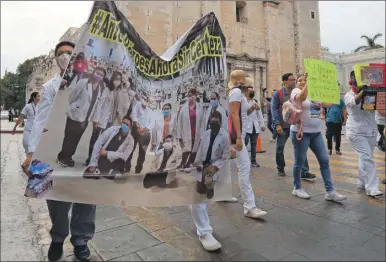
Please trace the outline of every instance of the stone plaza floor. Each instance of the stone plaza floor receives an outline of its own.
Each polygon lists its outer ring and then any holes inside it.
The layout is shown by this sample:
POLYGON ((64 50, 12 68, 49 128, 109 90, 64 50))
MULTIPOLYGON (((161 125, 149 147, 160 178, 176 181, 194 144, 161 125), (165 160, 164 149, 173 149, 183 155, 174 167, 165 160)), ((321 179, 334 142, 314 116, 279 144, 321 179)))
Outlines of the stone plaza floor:
MULTIPOLYGON (((233 195, 239 199, 239 203, 215 203, 210 205, 210 218, 215 237, 222 243, 223 247, 219 252, 207 253, 200 244, 187 206, 158 208, 136 207, 122 209, 111 206, 98 206, 96 235, 90 244, 93 254, 92 261, 217 261, 263 261, 267 260, 296 261, 362 261, 385 261, 385 198, 373 199, 356 190, 356 180, 358 165, 357 156, 344 135, 341 148, 343 155, 334 154, 329 158, 335 190, 347 195, 348 199, 342 204, 328 202, 324 200, 324 188, 317 161, 312 152, 308 153, 310 171, 318 175, 315 182, 302 182, 303 187, 311 196, 310 200, 299 199, 292 195, 292 179, 293 149, 290 139, 287 143, 285 151, 287 177, 280 177, 276 174, 275 153, 275 144, 268 142, 269 134, 267 130, 263 135, 263 148, 267 152, 257 155, 257 160, 262 167, 252 169, 251 179, 258 207, 269 212, 263 219, 255 220, 244 217, 236 170, 233 170, 233 195)), ((44 200, 28 199, 23 197, 25 180, 21 179, 20 164, 24 157, 21 144, 21 135, 1 134, 2 222, 2 251, 1 260, 26 260, 45 257, 50 240, 49 235, 50 222, 44 200), (3 231, 18 235, 16 239, 5 238, 3 231), (3 211, 3 207, 21 211, 16 213, 3 211), (29 216, 29 223, 19 217, 29 216), (15 221, 20 221, 20 227, 15 226, 15 221), (25 245, 18 248, 18 244, 25 245)), ((374 157, 378 178, 385 178, 385 155, 376 148, 374 157)), ((66 243, 66 260, 72 260, 72 246, 66 243)), ((380 190, 385 191, 384 184, 380 190)))

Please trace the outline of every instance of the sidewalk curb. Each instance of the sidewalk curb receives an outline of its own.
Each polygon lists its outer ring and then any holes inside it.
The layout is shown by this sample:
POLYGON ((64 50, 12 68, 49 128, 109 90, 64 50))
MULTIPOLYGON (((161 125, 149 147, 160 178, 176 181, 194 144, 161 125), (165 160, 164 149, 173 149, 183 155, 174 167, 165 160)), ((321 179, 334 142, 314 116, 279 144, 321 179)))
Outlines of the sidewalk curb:
MULTIPOLYGON (((0 133, 7 134, 12 134, 13 131, 11 130, 0 130, 0 133)), ((17 130, 16 129, 15 134, 22 134, 23 132, 23 130, 17 130)))

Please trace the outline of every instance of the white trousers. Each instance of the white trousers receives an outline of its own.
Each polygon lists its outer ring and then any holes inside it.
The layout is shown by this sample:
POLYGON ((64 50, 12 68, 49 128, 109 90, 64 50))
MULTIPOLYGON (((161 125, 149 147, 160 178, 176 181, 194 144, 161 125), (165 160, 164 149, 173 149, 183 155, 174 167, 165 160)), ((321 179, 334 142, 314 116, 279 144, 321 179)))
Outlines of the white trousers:
MULTIPOLYGON (((255 201, 255 197, 250 180, 250 176, 251 166, 249 155, 244 143, 243 145, 243 149, 237 153, 237 166, 239 171, 238 175, 239 179, 240 190, 244 201, 244 215, 251 209, 256 207, 255 201)), ((190 205, 189 208, 191 212, 193 221, 195 225, 199 236, 203 236, 207 234, 212 234, 213 230, 210 224, 208 213, 208 203, 199 203, 201 204, 190 205)))
POLYGON ((196 227, 198 236, 202 236, 213 233, 213 230, 210 224, 208 213, 208 203, 201 203, 199 204, 190 205, 189 208, 190 209, 193 221, 196 227))
POLYGON ((250 179, 251 164, 249 155, 246 147, 243 140, 243 148, 242 150, 237 152, 237 159, 236 159, 238 171, 239 184, 242 197, 244 202, 243 207, 244 205, 244 214, 245 214, 250 210, 256 207, 255 200, 255 196, 252 187, 250 179))
POLYGON ((24 129, 23 136, 23 145, 26 155, 28 152, 28 147, 29 139, 31 132, 32 131, 24 129))
POLYGON ((352 146, 359 156, 359 168, 358 181, 358 185, 364 186, 367 194, 370 194, 376 190, 379 190, 379 180, 376 175, 376 169, 375 164, 373 160, 373 154, 377 139, 376 136, 362 136, 352 135, 348 137, 352 146))

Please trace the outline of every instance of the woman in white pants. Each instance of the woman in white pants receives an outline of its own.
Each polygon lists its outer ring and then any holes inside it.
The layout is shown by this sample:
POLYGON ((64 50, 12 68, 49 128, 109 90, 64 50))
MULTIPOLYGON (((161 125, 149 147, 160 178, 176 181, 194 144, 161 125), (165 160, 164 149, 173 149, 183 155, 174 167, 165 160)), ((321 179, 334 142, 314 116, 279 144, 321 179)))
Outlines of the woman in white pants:
MULTIPOLYGON (((231 90, 229 95, 230 111, 234 128, 236 133, 236 142, 235 149, 230 149, 236 152, 238 163, 239 175, 238 173, 240 189, 244 203, 244 215, 251 218, 258 218, 267 214, 267 212, 257 208, 255 202, 255 197, 250 180, 250 175, 251 165, 249 155, 244 144, 245 132, 245 124, 247 124, 247 111, 249 107, 245 94, 247 90, 247 86, 252 86, 253 82, 252 79, 246 77, 245 72, 241 70, 236 70, 231 72, 230 79, 228 86, 231 90)), ((207 203, 200 203, 202 204, 191 205, 190 208, 192 215, 193 221, 197 229, 197 233, 204 248, 208 251, 214 251, 221 248, 221 244, 213 237, 212 232, 213 230, 210 224, 208 213, 208 207, 207 203)))
MULTIPOLYGON (((351 91, 346 94, 344 99, 348 113, 348 119, 346 125, 346 133, 352 146, 359 156, 358 188, 365 190, 366 194, 373 197, 378 197, 384 194, 379 189, 379 180, 376 175, 376 168, 373 159, 373 154, 377 141, 377 127, 375 119, 375 111, 363 110, 361 108, 361 101, 364 91, 357 87, 354 72, 352 71, 350 75, 351 81, 350 80, 351 91)), ((377 111, 382 115, 384 115, 385 111, 377 111)))
POLYGON ((23 146, 27 155, 28 151, 28 144, 30 135, 35 117, 37 110, 38 105, 37 105, 40 100, 40 96, 38 92, 33 92, 31 95, 29 100, 21 112, 19 117, 18 118, 12 131, 12 134, 15 134, 17 126, 25 120, 26 120, 23 133, 23 146))

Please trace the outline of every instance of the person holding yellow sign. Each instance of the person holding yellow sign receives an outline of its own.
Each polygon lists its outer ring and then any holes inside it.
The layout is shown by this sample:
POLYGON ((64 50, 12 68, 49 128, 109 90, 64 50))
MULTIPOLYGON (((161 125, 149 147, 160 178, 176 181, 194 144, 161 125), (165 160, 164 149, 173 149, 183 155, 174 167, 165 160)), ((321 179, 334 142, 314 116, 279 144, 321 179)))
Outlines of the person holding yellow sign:
POLYGON ((329 157, 324 142, 322 134, 322 121, 320 117, 320 112, 322 109, 322 105, 325 107, 330 107, 331 105, 319 102, 312 101, 308 99, 307 74, 303 74, 298 77, 296 81, 296 86, 291 93, 290 101, 294 107, 301 111, 299 112, 301 125, 291 125, 291 139, 294 146, 294 154, 295 158, 293 167, 294 187, 292 194, 300 198, 309 199, 310 197, 301 186, 301 176, 302 168, 305 162, 308 148, 312 150, 316 156, 319 163, 322 177, 324 181, 325 188, 327 192, 325 196, 326 200, 331 201, 340 202, 346 199, 346 196, 338 193, 334 190, 331 175, 331 171, 329 165, 329 157))
MULTIPOLYGON (((359 156, 359 162, 358 187, 360 189, 364 189, 367 195, 373 197, 378 197, 384 195, 379 189, 379 180, 376 174, 376 168, 373 159, 373 153, 376 145, 377 131, 378 133, 375 117, 375 111, 371 110, 365 110, 361 109, 361 102, 363 95, 363 91, 362 87, 358 87, 354 71, 350 72, 350 79, 351 91, 346 94, 344 100, 347 107, 348 115, 348 119, 346 125, 346 133, 352 146, 359 156)), ((385 110, 378 110, 379 114, 385 116, 385 110)))

